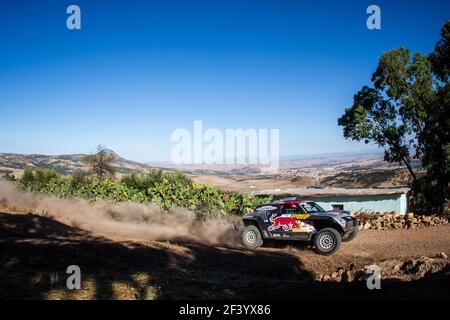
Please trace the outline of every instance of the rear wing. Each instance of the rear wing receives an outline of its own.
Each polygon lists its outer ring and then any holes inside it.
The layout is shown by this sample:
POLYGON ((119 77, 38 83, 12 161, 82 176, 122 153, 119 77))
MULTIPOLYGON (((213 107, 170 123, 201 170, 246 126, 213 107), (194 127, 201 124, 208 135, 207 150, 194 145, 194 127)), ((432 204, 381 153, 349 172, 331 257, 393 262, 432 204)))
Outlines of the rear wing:
POLYGON ((290 197, 286 197, 274 200, 270 203, 274 204, 279 203, 279 202, 294 201, 298 200, 296 196, 292 196, 290 197))

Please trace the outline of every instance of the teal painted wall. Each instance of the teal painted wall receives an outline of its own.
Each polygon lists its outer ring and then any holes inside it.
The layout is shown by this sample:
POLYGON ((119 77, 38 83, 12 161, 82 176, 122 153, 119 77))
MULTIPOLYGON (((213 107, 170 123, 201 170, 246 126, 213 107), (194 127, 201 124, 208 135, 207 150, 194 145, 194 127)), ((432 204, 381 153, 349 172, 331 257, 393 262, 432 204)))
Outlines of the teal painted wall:
POLYGON ((308 197, 308 199, 316 202, 326 210, 331 210, 333 205, 343 205, 343 209, 353 212, 361 211, 372 212, 395 212, 404 215, 407 211, 407 199, 405 194, 394 194, 390 195, 357 196, 338 196, 316 197, 308 197))

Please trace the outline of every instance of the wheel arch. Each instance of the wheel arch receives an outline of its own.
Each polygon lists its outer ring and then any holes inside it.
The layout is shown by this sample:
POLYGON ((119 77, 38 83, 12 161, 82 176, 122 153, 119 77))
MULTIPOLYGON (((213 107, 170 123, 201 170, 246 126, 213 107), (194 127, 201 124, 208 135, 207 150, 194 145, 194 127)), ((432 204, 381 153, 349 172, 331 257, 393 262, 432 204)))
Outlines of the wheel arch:
POLYGON ((244 220, 243 218, 244 227, 247 226, 252 225, 256 226, 259 230, 262 236, 264 237, 264 234, 259 222, 254 218, 245 218, 244 220))
POLYGON ((251 218, 252 219, 245 218, 247 219, 243 219, 244 226, 253 225, 257 226, 260 229, 259 223, 255 220, 257 219, 251 218))
POLYGON ((338 231, 341 235, 341 236, 345 233, 344 229, 341 225, 334 221, 328 220, 329 219, 325 220, 319 220, 315 221, 314 226, 317 232, 325 228, 332 228, 338 231))

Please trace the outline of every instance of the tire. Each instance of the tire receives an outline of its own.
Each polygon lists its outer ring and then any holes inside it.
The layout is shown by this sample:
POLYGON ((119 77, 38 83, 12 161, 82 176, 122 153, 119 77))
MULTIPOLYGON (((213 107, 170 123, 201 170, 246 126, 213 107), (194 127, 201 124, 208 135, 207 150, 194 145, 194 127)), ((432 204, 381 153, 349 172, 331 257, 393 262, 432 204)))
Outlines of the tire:
POLYGON ((261 233, 259 229, 254 225, 249 225, 244 228, 242 235, 242 240, 245 246, 246 247, 250 249, 255 249, 259 247, 263 244, 263 241, 261 233))
POLYGON ((358 228, 356 227, 352 232, 347 235, 341 238, 342 242, 348 242, 354 239, 355 239, 358 234, 358 228))
POLYGON ((330 255, 334 253, 339 249, 341 242, 341 236, 339 232, 333 228, 324 228, 319 231, 316 235, 314 239, 315 251, 322 255, 330 255))

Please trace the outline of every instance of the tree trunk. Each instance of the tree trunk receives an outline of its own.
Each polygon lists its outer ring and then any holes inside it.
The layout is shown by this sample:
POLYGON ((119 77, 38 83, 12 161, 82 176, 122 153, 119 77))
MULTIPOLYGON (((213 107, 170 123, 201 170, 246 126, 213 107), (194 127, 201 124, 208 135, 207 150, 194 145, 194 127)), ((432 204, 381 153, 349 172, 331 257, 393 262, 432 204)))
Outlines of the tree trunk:
POLYGON ((403 159, 403 161, 405 164, 407 168, 413 179, 413 183, 414 182, 417 180, 417 176, 416 175, 412 169, 411 164, 405 159, 403 159))

